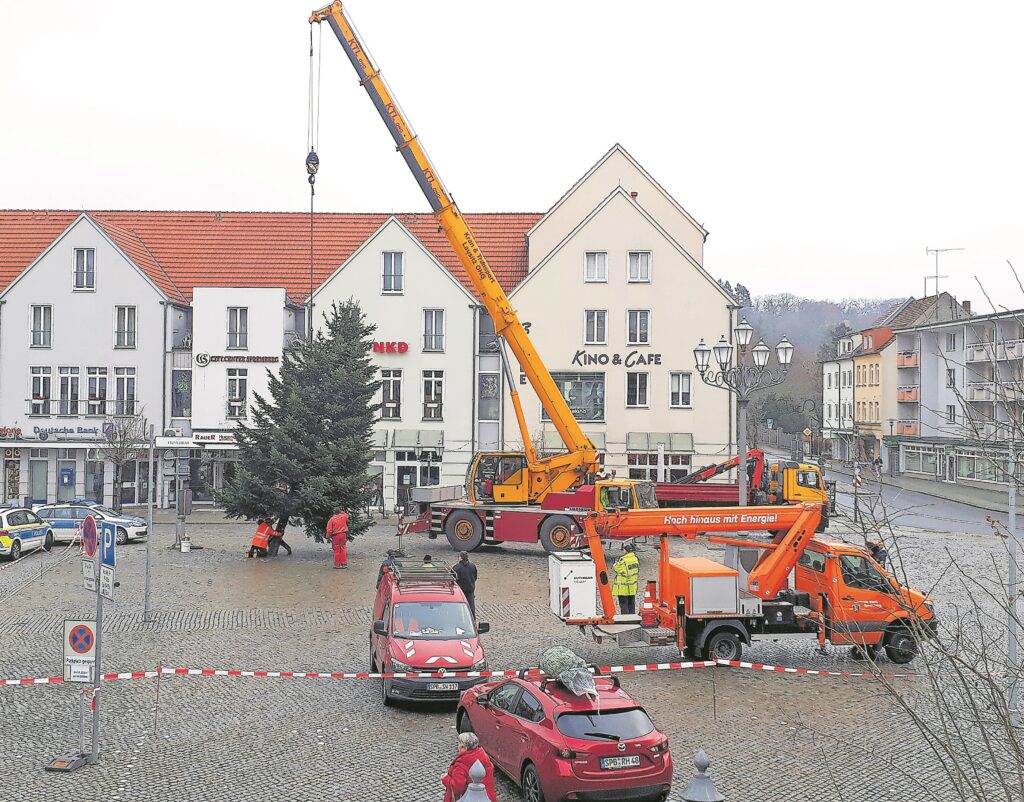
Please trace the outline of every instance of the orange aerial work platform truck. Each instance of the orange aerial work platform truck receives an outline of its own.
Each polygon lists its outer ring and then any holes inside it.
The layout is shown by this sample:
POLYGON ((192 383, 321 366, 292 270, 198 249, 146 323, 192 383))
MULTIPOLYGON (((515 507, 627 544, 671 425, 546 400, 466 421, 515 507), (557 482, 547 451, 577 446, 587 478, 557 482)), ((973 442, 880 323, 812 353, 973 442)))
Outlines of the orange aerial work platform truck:
POLYGON ((901 585, 860 546, 814 534, 820 519, 820 504, 784 506, 727 507, 686 510, 633 510, 591 514, 582 521, 594 570, 577 572, 577 580, 566 587, 567 596, 598 594, 600 612, 592 617, 573 615, 573 611, 587 608, 576 599, 552 601, 552 611, 567 623, 590 632, 596 641, 631 647, 677 645, 681 652, 698 659, 739 660, 744 644, 795 639, 852 646, 862 655, 873 655, 882 647, 893 662, 905 663, 915 658, 922 640, 936 633, 936 620, 932 602, 923 592, 901 585), (657 579, 647 582, 641 615, 616 615, 603 540, 621 540, 653 535, 658 537, 657 579), (674 537, 726 545, 724 564, 702 557, 671 556, 670 540, 674 537), (777 533, 769 540, 756 540, 747 533, 777 533))

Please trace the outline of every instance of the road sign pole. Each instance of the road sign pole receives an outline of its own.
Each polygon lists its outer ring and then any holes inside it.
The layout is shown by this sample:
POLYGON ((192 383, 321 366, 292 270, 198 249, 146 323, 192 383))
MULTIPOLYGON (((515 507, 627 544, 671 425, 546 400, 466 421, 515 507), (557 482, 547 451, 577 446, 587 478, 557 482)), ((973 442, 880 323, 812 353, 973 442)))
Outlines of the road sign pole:
POLYGON ((144 610, 143 619, 144 623, 149 623, 151 615, 151 585, 150 581, 151 551, 151 544, 153 539, 154 509, 153 501, 156 488, 155 465, 154 461, 155 443, 155 435, 154 426, 150 424, 149 437, 149 480, 147 484, 149 492, 147 501, 148 505, 145 568, 144 603, 144 610))
MULTIPOLYGON (((93 710, 92 721, 92 737, 91 750, 88 762, 92 764, 98 763, 99 745, 100 695, 100 685, 102 674, 102 642, 103 622, 102 618, 103 610, 103 598, 100 592, 100 583, 97 577, 96 586, 96 639, 92 706, 93 710)), ((101 561, 96 561, 97 569, 101 561)))

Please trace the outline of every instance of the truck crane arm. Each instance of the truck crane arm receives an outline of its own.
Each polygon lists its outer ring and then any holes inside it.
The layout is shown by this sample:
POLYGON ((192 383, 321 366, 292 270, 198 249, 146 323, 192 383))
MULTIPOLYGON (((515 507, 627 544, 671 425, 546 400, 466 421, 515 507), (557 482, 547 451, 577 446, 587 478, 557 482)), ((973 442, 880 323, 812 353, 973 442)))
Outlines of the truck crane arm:
MULTIPOLYGON (((679 510, 655 509, 592 514, 582 522, 596 570, 603 617, 592 621, 573 620, 568 623, 588 623, 609 624, 614 622, 615 610, 602 538, 623 539, 654 535, 681 537, 688 540, 700 539, 722 544, 735 544, 762 548, 766 552, 748 575, 748 592, 763 599, 773 599, 784 586, 790 572, 814 535, 821 513, 820 504, 801 505, 703 508, 695 510, 679 510), (772 531, 777 533, 771 543, 739 538, 704 534, 708 532, 751 532, 772 531)), ((668 559, 667 543, 663 543, 658 578, 663 579, 664 562, 668 559)))
MULTIPOLYGON (((478 297, 494 322, 496 332, 509 346, 570 454, 539 459, 528 444, 526 449, 530 470, 530 497, 553 491, 567 490, 582 483, 587 476, 600 470, 596 448, 583 432, 559 389, 531 342, 526 330, 482 253, 468 224, 442 183, 422 146, 377 67, 366 51, 340 0, 312 13, 310 23, 328 22, 394 140, 398 149, 425 196, 439 224, 462 264, 478 297)), ((531 440, 516 396, 513 400, 525 444, 531 440)), ((514 382, 509 389, 515 395, 514 382)))

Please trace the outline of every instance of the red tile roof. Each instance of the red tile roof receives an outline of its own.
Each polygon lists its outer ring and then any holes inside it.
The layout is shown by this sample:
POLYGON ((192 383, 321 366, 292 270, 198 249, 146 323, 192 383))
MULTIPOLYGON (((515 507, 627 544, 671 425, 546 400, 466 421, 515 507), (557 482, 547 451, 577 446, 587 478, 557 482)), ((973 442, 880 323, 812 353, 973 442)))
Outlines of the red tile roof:
MULTIPOLYGON (((227 212, 97 211, 88 213, 170 299, 188 300, 195 286, 284 287, 292 299, 300 300, 309 295, 309 215, 301 213, 227 212)), ((0 288, 5 288, 81 213, 73 211, 0 211, 0 288)), ((527 274, 527 252, 525 234, 543 215, 520 213, 466 214, 465 216, 494 272, 507 291, 511 291, 527 274)), ((324 213, 314 215, 313 287, 318 286, 391 216, 383 213, 324 213)), ((395 215, 449 271, 472 291, 465 273, 430 213, 395 215)))

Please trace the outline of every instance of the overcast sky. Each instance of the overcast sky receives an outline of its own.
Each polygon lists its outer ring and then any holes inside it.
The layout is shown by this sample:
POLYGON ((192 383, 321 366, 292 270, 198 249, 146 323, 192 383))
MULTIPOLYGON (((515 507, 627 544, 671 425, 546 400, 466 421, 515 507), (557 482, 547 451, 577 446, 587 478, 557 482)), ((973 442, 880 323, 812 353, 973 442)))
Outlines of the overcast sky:
MULTIPOLYGON (((463 211, 546 211, 614 142, 620 142, 709 232, 704 264, 712 275, 744 283, 756 294, 784 291, 815 297, 919 295, 934 264, 925 247, 965 247, 941 258, 942 286, 989 312, 973 276, 979 275, 997 305, 1024 307, 1024 297, 1005 265, 1008 258, 1024 273, 1023 3, 624 2, 529 0, 506 3, 463 0, 353 0, 345 5, 463 211)), ((168 3, 0 0, 0 208, 307 210, 305 172, 309 27, 309 0, 192 1, 168 3)), ((427 206, 327 25, 323 26, 317 207, 321 211, 427 211, 427 206)))

